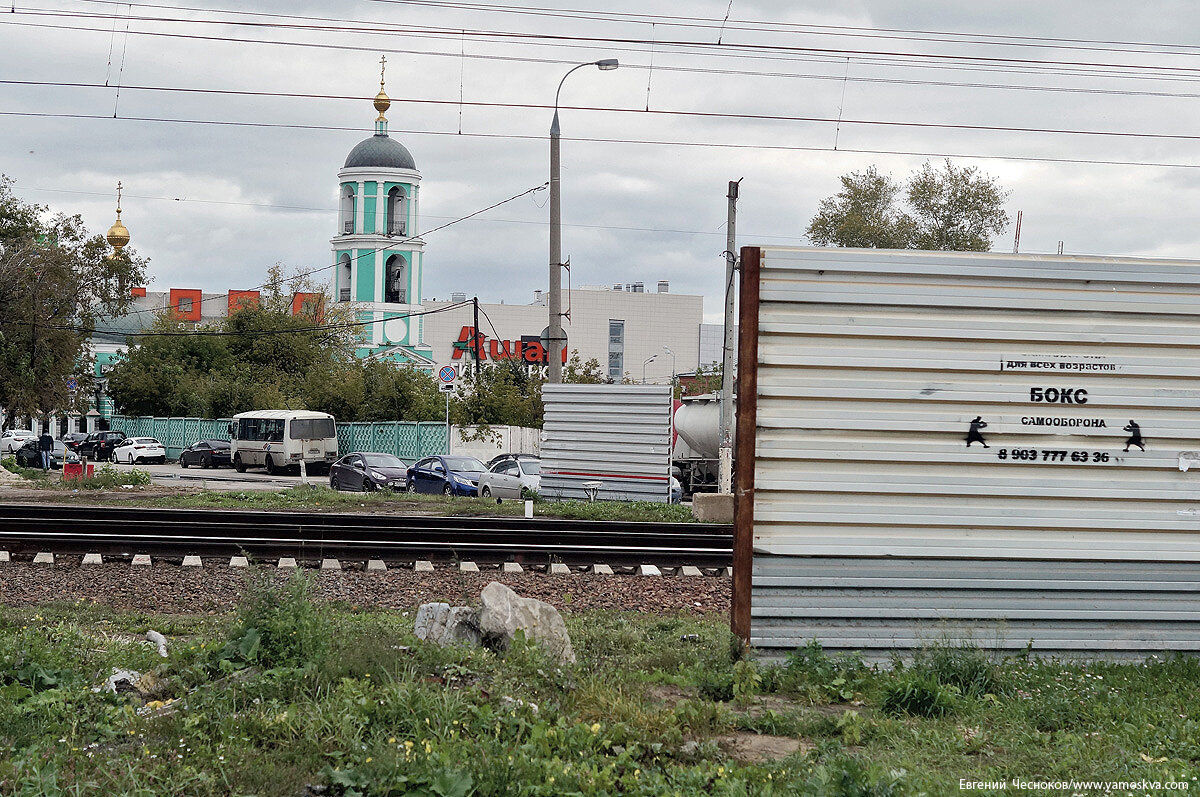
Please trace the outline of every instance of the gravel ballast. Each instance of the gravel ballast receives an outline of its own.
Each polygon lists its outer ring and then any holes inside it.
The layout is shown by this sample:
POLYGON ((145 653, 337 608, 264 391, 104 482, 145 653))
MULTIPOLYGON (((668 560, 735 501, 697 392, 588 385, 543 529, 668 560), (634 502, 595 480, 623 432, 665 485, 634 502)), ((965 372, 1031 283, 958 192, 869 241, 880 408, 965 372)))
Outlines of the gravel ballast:
MULTIPOLYGON (((483 588, 492 581, 502 582, 522 596, 541 599, 564 611, 619 610, 659 613, 728 613, 731 596, 731 580, 726 577, 655 577, 587 574, 551 575, 536 572, 506 573, 494 568, 475 573, 440 566, 432 573, 394 567, 385 572, 306 570, 316 583, 318 596, 364 608, 412 608, 426 602, 442 601, 454 604, 476 603, 483 588)), ((134 569, 127 562, 80 566, 78 557, 60 557, 54 566, 14 562, 0 566, 0 604, 11 606, 34 606, 51 603, 83 601, 126 611, 174 613, 223 612, 233 608, 246 586, 249 571, 207 561, 199 568, 156 562, 151 566, 134 569)))

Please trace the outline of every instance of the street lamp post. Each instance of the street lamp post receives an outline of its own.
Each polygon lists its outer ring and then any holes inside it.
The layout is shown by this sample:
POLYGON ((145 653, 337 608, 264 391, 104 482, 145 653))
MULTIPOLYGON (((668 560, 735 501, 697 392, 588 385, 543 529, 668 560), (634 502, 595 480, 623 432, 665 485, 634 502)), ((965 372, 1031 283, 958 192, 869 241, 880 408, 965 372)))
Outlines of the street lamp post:
POLYGON ((672 361, 671 372, 671 385, 674 386, 676 375, 676 359, 674 353, 667 345, 663 345, 663 350, 670 356, 672 361))
POLYGON ((568 76, 575 71, 586 66, 595 66, 604 71, 616 69, 619 65, 617 59, 602 59, 597 61, 582 63, 570 69, 563 77, 556 92, 554 116, 550 130, 550 229, 549 260, 548 331, 547 335, 548 379, 549 383, 560 383, 562 379, 562 355, 564 342, 561 321, 561 219, 560 196, 560 129, 558 111, 559 97, 563 84, 568 76))
POLYGON ((643 365, 643 373, 642 384, 646 384, 646 366, 652 361, 656 359, 658 355, 656 354, 651 356, 644 360, 643 365))

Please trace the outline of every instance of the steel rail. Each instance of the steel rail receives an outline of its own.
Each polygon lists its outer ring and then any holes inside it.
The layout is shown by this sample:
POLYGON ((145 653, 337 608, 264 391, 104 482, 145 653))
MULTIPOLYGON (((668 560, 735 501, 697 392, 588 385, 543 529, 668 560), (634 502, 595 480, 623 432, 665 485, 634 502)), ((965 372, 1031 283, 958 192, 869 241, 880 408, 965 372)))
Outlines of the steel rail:
POLYGON ((127 555, 142 553, 160 556, 245 554, 257 558, 279 557, 405 560, 469 558, 484 562, 507 561, 539 562, 552 560, 580 563, 691 565, 725 568, 731 561, 731 527, 716 525, 482 517, 436 517, 304 512, 278 512, 0 504, 0 547, 20 555, 50 549, 63 554, 100 553, 127 555))

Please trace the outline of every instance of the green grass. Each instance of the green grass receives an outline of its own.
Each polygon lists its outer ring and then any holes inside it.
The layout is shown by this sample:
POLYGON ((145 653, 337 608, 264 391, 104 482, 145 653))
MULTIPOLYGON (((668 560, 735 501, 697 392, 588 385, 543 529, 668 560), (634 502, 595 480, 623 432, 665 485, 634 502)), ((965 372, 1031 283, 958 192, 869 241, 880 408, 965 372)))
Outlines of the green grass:
POLYGON ((0 794, 301 795, 310 783, 337 795, 880 795, 959 794, 958 780, 1055 779, 1182 781, 1200 787, 1200 663, 1185 657, 1131 664, 1076 664, 1030 658, 997 660, 971 649, 929 650, 910 665, 890 670, 867 666, 853 656, 827 657, 818 646, 805 646, 780 667, 739 657, 721 618, 612 612, 567 613, 578 664, 561 666, 535 646, 518 643, 502 655, 485 650, 428 647, 411 636, 411 612, 359 611, 310 601, 307 581, 254 574, 237 615, 223 617, 114 614, 88 604, 0 610, 0 794), (805 749, 775 760, 739 761, 726 751, 735 732, 804 739, 805 749), (91 692, 115 665, 158 674, 150 713, 130 697, 91 692), (170 658, 162 660, 136 637, 152 626, 171 637, 170 658), (952 696, 933 712, 924 709, 941 694, 952 696))
MULTIPOLYGON (((48 473, 39 469, 21 467, 16 464, 15 458, 6 458, 0 461, 0 467, 14 474, 29 480, 28 486, 54 491, 99 490, 125 486, 143 486, 151 484, 151 477, 148 472, 137 469, 120 471, 108 464, 101 465, 93 471, 94 476, 77 479, 50 478, 48 473)), ((55 470, 56 477, 61 474, 55 470)))
MULTIPOLYGON (((106 503, 166 508, 197 508, 311 511, 410 510, 418 513, 458 516, 524 516, 523 501, 506 500, 499 504, 493 500, 435 495, 379 492, 369 493, 351 493, 334 491, 322 485, 307 485, 276 491, 258 490, 224 491, 207 490, 189 494, 157 495, 150 491, 130 494, 118 493, 106 497, 106 503)), ((591 520, 695 523, 689 507, 662 503, 599 501, 592 503, 580 501, 539 501, 535 502, 534 511, 536 516, 591 520)), ((84 480, 84 488, 97 489, 125 484, 140 485, 149 483, 149 476, 141 471, 118 471, 102 467, 94 479, 84 480)), ((43 484, 68 493, 80 485, 76 482, 60 483, 54 479, 43 484)), ((63 495, 67 501, 91 503, 92 498, 63 495)), ((45 479, 44 474, 37 469, 34 478, 45 479)))

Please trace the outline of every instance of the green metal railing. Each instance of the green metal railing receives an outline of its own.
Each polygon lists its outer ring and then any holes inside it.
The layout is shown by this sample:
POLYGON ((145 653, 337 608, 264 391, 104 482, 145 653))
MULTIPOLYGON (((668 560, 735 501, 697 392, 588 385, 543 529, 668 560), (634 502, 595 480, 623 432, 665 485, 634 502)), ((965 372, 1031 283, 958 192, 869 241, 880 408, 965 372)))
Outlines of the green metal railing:
MULTIPOLYGON (((337 423, 339 452, 364 451, 390 453, 410 463, 425 456, 448 453, 448 436, 446 427, 443 423, 394 421, 390 422, 369 422, 337 423)), ((132 437, 155 437, 166 447, 169 458, 177 458, 182 449, 201 439, 229 439, 228 428, 231 419, 210 419, 175 417, 124 416, 114 415, 109 420, 110 428, 121 431, 132 437)))

